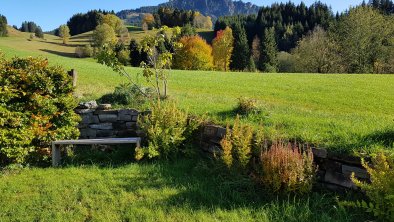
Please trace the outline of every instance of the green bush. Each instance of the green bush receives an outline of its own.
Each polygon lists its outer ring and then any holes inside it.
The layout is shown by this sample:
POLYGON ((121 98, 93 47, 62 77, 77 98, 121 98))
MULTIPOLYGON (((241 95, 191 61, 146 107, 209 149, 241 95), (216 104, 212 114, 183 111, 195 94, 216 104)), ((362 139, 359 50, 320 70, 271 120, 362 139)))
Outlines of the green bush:
POLYGON ((148 145, 144 147, 136 149, 136 159, 139 160, 147 156, 149 159, 156 158, 169 159, 183 152, 187 152, 185 144, 189 136, 191 136, 193 131, 197 129, 199 125, 197 121, 190 120, 187 113, 177 108, 175 102, 170 102, 164 103, 159 100, 151 105, 151 113, 143 118, 140 118, 138 122, 140 127, 146 134, 148 141, 148 145))
POLYGON ((394 221, 394 163, 393 159, 387 158, 382 152, 373 158, 372 168, 363 158, 362 163, 363 167, 367 170, 370 176, 371 183, 363 182, 355 178, 354 172, 351 177, 352 181, 365 193, 369 200, 368 202, 363 200, 364 201, 350 202, 342 202, 342 205, 347 206, 357 207, 365 209, 369 213, 371 213, 382 221, 394 221))
POLYGON ((78 138, 78 131, 76 127, 79 117, 75 114, 73 110, 76 105, 73 95, 73 91, 72 80, 62 68, 53 66, 48 66, 48 61, 40 58, 15 58, 7 60, 0 56, 0 164, 19 163, 24 163, 32 161, 41 160, 49 155, 50 142, 54 140, 74 138, 78 138))
POLYGON ((121 84, 115 88, 114 92, 102 96, 99 100, 100 103, 109 103, 113 105, 129 106, 135 108, 140 108, 144 107, 151 98, 154 98, 155 93, 153 89, 149 88, 141 88, 135 85, 127 84, 121 84))
POLYGON ((84 45, 86 46, 79 46, 75 49, 75 53, 78 58, 81 58, 92 57, 94 53, 94 49, 89 45, 84 45))
POLYGON ((251 99, 243 97, 239 97, 241 98, 238 98, 238 105, 236 109, 236 111, 238 114, 245 115, 256 113, 259 111, 258 107, 257 102, 255 99, 251 99))
POLYGON ((226 166, 229 168, 233 166, 239 167, 242 169, 247 169, 252 156, 252 148, 253 132, 253 128, 249 125, 245 124, 241 124, 240 120, 238 115, 231 130, 228 126, 227 128, 225 137, 222 139, 221 144, 223 151, 222 159, 226 166))

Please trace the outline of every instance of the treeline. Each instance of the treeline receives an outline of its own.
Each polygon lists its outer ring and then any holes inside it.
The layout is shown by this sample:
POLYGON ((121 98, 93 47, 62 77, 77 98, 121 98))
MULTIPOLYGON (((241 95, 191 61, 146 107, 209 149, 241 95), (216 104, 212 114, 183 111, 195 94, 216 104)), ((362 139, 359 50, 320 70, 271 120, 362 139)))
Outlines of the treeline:
POLYGON ((7 24, 8 26, 7 18, 4 16, 0 14, 0 37, 3 37, 8 35, 7 24))
POLYGON ((29 32, 34 33, 35 36, 39 38, 44 38, 44 34, 42 28, 34 22, 30 21, 24 21, 19 29, 22 32, 29 32))
MULTIPOLYGON (((381 11, 386 14, 394 14, 394 4, 392 0, 370 0, 368 4, 377 9, 381 11)), ((366 6, 367 5, 365 1, 363 1, 362 6, 366 6)))
POLYGON ((335 17, 332 12, 329 6, 320 2, 317 2, 308 7, 302 1, 298 6, 291 2, 288 3, 274 4, 268 7, 262 7, 259 11, 257 15, 251 15, 247 16, 243 15, 220 17, 215 24, 215 31, 222 30, 228 26, 234 28, 236 24, 240 24, 246 31, 249 44, 250 46, 255 36, 258 36, 261 40, 264 36, 265 30, 274 26, 275 32, 275 37, 279 51, 289 51, 296 46, 297 42, 306 34, 318 26, 322 27, 326 29, 335 21, 335 17))
POLYGON ((167 7, 161 7, 153 14, 146 13, 142 21, 142 27, 146 26, 150 29, 154 27, 159 28, 163 26, 174 27, 183 27, 187 25, 191 25, 196 28, 211 29, 213 25, 212 22, 211 17, 202 15, 200 12, 191 10, 180 10, 175 8, 167 7))
POLYGON ((94 30, 100 23, 101 15, 114 14, 116 13, 114 11, 96 10, 92 10, 85 13, 79 13, 74 15, 68 20, 67 25, 70 29, 70 33, 72 36, 80 34, 94 30))

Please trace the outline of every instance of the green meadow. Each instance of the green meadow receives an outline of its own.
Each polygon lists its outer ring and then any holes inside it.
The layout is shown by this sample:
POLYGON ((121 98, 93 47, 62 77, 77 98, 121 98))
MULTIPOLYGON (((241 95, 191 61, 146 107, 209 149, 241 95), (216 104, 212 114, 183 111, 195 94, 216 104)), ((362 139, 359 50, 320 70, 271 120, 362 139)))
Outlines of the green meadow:
MULTIPOLYGON (((256 99, 261 111, 257 114, 241 117, 242 121, 252 124, 256 128, 263 127, 270 138, 275 139, 289 139, 308 143, 329 149, 334 152, 358 153, 367 153, 373 150, 382 148, 388 150, 393 150, 394 126, 394 75, 308 74, 281 74, 249 73, 202 71, 194 71, 172 70, 169 82, 169 92, 170 98, 176 100, 181 108, 186 109, 192 114, 204 115, 214 123, 223 125, 231 124, 236 115, 234 110, 240 97, 256 99)), ((7 57, 18 56, 40 56, 49 60, 50 64, 63 66, 67 70, 75 68, 78 72, 78 84, 76 93, 80 101, 96 99, 105 94, 113 91, 115 86, 128 81, 103 65, 98 64, 94 59, 79 59, 74 57, 73 53, 77 45, 82 45, 89 41, 89 34, 83 34, 72 38, 68 46, 62 46, 60 38, 54 36, 46 35, 46 41, 40 40, 26 41, 29 34, 16 32, 11 37, 0 38, 0 49, 7 57)), ((125 68, 139 83, 146 84, 139 68, 125 68)), ((140 31, 136 31, 135 35, 141 35, 140 31)), ((133 30, 130 35, 133 39, 133 30)))
POLYGON ((0 221, 177 221, 273 221, 277 222, 300 221, 357 221, 357 218, 366 216, 356 211, 348 211, 338 206, 334 195, 314 193, 306 195, 277 196, 263 190, 249 179, 245 177, 223 174, 223 170, 205 160, 191 160, 183 159, 176 162, 139 163, 111 167, 87 166, 70 166, 59 169, 41 169, 37 168, 20 170, 16 169, 0 171, 0 221))

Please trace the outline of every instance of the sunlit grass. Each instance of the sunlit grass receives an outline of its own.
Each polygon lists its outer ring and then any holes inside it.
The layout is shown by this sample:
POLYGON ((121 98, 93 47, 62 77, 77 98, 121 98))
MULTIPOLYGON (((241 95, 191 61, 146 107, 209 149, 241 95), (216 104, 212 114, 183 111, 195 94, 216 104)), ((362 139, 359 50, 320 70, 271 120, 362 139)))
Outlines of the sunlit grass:
POLYGON ((338 206, 333 195, 314 194, 299 196, 288 196, 278 197, 267 192, 246 178, 232 176, 228 177, 213 168, 205 161, 179 160, 175 162, 143 163, 101 168, 96 166, 76 167, 67 167, 60 169, 25 169, 20 172, 13 172, 0 175, 0 221, 321 221, 356 221, 358 215, 354 212, 347 212, 338 206))
MULTIPOLYGON (((248 122, 257 127, 264 126, 269 136, 273 138, 285 138, 310 143, 337 151, 348 152, 370 150, 374 147, 382 146, 386 149, 392 149, 394 130, 394 75, 348 75, 338 74, 332 75, 310 74, 273 74, 251 73, 229 73, 209 71, 183 71, 173 70, 169 82, 169 92, 170 98, 178 101, 180 107, 200 115, 204 114, 216 123, 224 125, 233 121, 235 115, 233 111, 237 104, 237 97, 247 97, 256 99, 262 110, 261 114, 243 117, 242 121, 248 122)), ((97 63, 92 59, 82 59, 60 56, 55 53, 40 51, 39 48, 46 48, 56 52, 58 45, 36 41, 30 42, 23 38, 18 37, 0 38, 0 49, 9 57, 16 56, 36 56, 40 55, 48 59, 51 64, 61 65, 68 70, 72 68, 78 70, 78 79, 77 94, 80 100, 96 99, 105 94, 113 91, 115 86, 128 81, 108 68, 97 63)), ((140 69, 128 67, 127 71, 134 75, 139 82, 144 83, 140 69)))

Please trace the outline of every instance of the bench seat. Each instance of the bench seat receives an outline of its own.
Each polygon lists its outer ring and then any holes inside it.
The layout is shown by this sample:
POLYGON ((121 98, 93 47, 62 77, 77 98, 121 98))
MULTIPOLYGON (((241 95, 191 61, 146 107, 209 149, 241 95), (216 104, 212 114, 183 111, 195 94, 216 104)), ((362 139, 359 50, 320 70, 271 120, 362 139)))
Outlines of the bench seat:
POLYGON ((139 137, 134 137, 132 138, 112 138, 94 139, 90 139, 68 140, 63 140, 53 141, 52 144, 52 166, 58 166, 60 163, 61 156, 60 147, 57 146, 60 145, 84 145, 105 144, 136 144, 137 147, 140 147, 141 142, 141 138, 139 137))

